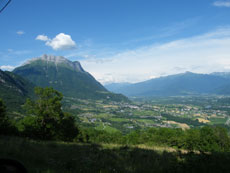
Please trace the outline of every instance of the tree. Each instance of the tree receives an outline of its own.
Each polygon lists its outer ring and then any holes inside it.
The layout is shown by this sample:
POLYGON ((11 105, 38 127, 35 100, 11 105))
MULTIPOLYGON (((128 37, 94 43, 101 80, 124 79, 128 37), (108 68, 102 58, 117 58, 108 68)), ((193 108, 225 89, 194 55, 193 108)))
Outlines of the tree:
POLYGON ((8 118, 6 114, 6 107, 2 99, 0 99, 0 134, 3 135, 17 135, 17 131, 16 129, 11 123, 8 118))
POLYGON ((5 134, 7 130, 6 126, 7 128, 8 126, 8 120, 6 116, 6 107, 1 98, 0 100, 0 134, 5 134))
POLYGON ((200 129, 190 129, 185 132, 186 133, 185 140, 185 145, 184 147, 190 151, 200 150, 200 129))
POLYGON ((64 113, 64 115, 62 119, 60 120, 59 127, 59 133, 58 135, 60 140, 67 141, 73 141, 73 140, 79 132, 79 131, 76 125, 75 124, 75 120, 73 116, 72 116, 68 113, 64 113))
POLYGON ((1 98, 0 100, 0 124, 2 124, 7 120, 6 115, 6 107, 1 98))
POLYGON ((202 128, 201 128, 200 132, 201 136, 201 151, 219 152, 226 152, 230 150, 230 142, 229 137, 227 133, 227 130, 221 127, 212 127, 206 126, 202 128))
MULTIPOLYGON (((25 108, 30 116, 33 117, 30 121, 25 121, 24 124, 24 130, 27 129, 31 129, 28 127, 32 127, 32 128, 37 135, 37 138, 45 140, 58 139, 68 141, 72 141, 74 137, 78 135, 78 130, 75 124, 75 122, 74 117, 70 115, 63 112, 62 109, 61 101, 63 97, 63 95, 59 92, 51 88, 45 87, 47 88, 36 87, 35 89, 35 93, 37 96, 37 100, 33 101, 29 99, 26 101, 25 108)), ((27 130, 24 134, 28 135, 27 130)))
POLYGON ((225 152, 229 152, 230 150, 230 140, 227 130, 228 129, 218 126, 216 128, 215 126, 214 132, 218 145, 220 149, 220 151, 225 152))

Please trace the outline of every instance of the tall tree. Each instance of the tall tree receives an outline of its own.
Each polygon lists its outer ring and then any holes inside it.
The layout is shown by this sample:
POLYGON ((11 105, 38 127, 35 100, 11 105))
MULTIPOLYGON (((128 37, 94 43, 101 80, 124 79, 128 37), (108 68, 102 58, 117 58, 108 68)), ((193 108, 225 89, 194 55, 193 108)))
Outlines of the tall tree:
POLYGON ((2 124, 6 119, 6 107, 1 98, 0 101, 0 124, 2 124))
POLYGON ((8 118, 6 114, 6 107, 2 99, 0 99, 0 134, 3 135, 15 135, 17 134, 17 130, 16 129, 11 123, 8 118))
MULTIPOLYGON (((32 126, 36 133, 37 137, 38 138, 46 140, 55 139, 59 139, 63 140, 70 141, 78 134, 78 130, 75 124, 74 117, 70 115, 63 112, 62 109, 61 101, 63 97, 61 93, 57 91, 52 88, 46 88, 36 87, 35 89, 35 93, 37 96, 37 100, 33 101, 29 99, 27 101, 25 105, 27 112, 36 120, 34 121, 31 120, 26 122, 34 122, 31 124, 29 124, 29 126, 32 126), (70 133, 70 128, 71 130, 71 136, 70 133)), ((28 124, 24 123, 26 129, 29 129, 28 126, 28 124)))

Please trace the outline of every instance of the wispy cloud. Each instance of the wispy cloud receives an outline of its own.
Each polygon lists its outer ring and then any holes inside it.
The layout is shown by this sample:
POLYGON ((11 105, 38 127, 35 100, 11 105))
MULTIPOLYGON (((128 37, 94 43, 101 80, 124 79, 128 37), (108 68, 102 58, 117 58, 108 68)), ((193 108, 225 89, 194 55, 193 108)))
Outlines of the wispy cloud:
POLYGON ((52 47, 53 50, 67 50, 76 48, 76 44, 75 41, 72 40, 71 36, 63 33, 60 33, 57 35, 52 39, 48 38, 48 36, 44 35, 39 35, 34 39, 38 40, 47 42, 45 44, 48 46, 52 47))
POLYGON ((44 35, 38 35, 36 38, 36 40, 44 41, 48 41, 49 40, 48 36, 44 35))
POLYGON ((196 18, 191 18, 180 22, 176 22, 164 27, 160 28, 154 28, 156 29, 151 28, 148 30, 155 30, 154 35, 144 37, 131 40, 127 41, 122 44, 126 45, 133 44, 133 43, 144 42, 159 39, 166 38, 177 35, 178 34, 187 29, 191 28, 193 26, 198 25, 196 24, 200 21, 201 17, 194 17, 196 18))
POLYGON ((230 1, 215 1, 213 4, 214 6, 221 7, 230 7, 230 1))
POLYGON ((25 32, 21 30, 20 30, 16 32, 18 35, 22 35, 26 33, 25 32))
POLYGON ((210 73, 216 71, 230 71, 230 26, 225 28, 219 28, 211 32, 193 37, 177 40, 162 44, 155 44, 121 52, 113 55, 109 55, 93 61, 87 58, 81 61, 84 68, 95 76, 101 83, 116 82, 136 82, 146 80, 153 76, 158 77, 162 75, 166 75, 184 72, 187 71, 191 71, 199 73, 210 73))

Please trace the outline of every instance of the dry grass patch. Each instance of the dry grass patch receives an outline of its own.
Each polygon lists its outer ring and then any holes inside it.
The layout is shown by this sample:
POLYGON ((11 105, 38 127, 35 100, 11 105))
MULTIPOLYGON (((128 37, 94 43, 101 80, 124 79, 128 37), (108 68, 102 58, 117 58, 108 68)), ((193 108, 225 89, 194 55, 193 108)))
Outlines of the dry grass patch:
POLYGON ((184 130, 189 129, 191 128, 186 124, 184 123, 180 123, 173 121, 164 121, 164 123, 173 124, 177 125, 184 130))
POLYGON ((211 121, 201 118, 197 118, 197 120, 201 123, 209 123, 211 121))

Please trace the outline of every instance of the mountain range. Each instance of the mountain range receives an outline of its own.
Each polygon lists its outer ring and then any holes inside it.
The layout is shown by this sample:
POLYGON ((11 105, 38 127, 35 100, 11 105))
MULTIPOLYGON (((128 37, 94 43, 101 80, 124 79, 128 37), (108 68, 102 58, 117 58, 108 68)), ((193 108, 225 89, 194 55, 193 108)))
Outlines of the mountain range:
POLYGON ((66 97, 81 99, 103 100, 112 101, 128 101, 128 98, 120 94, 115 94, 109 91, 102 85, 90 74, 84 70, 79 62, 77 61, 72 62, 61 56, 43 55, 43 56, 31 59, 22 65, 16 68, 12 72, 4 71, 0 70, 0 98, 2 98, 6 104, 8 108, 12 111, 18 111, 24 103, 27 98, 31 98, 35 97, 34 92, 34 86, 47 87, 52 87, 62 93, 66 97))
POLYGON ((186 72, 184 73, 156 78, 142 82, 131 84, 116 83, 116 84, 105 85, 106 88, 111 91, 116 93, 120 93, 125 95, 129 97, 141 97, 164 96, 173 96, 190 95, 213 94, 227 95, 230 94, 230 73, 225 73, 219 72, 208 74, 198 74, 190 72, 186 72))
POLYGON ((31 82, 37 86, 46 87, 52 87, 57 90, 61 92, 64 96, 85 99, 99 99, 114 100, 118 101, 127 100, 125 96, 119 94, 115 94, 111 92, 104 88, 104 86, 99 83, 94 77, 83 69, 81 65, 77 60, 73 62, 61 56, 43 55, 42 57, 34 58, 28 61, 21 66, 14 69, 13 73, 23 77, 31 82))
POLYGON ((89 99, 98 100, 98 99, 114 101, 128 101, 127 97, 143 97, 166 96, 197 95, 207 94, 230 95, 230 73, 222 72, 217 72, 209 74, 198 74, 189 72, 157 78, 133 84, 129 83, 116 83, 103 86, 90 74, 84 70, 78 61, 73 62, 61 56, 43 55, 43 56, 31 59, 22 65, 16 68, 11 72, 4 71, 0 70, 0 98, 3 98, 6 103, 12 110, 16 109, 25 102, 25 99, 29 97, 34 97, 33 90, 34 86, 48 87, 52 87, 62 93, 65 97, 69 97, 83 99, 89 99))

